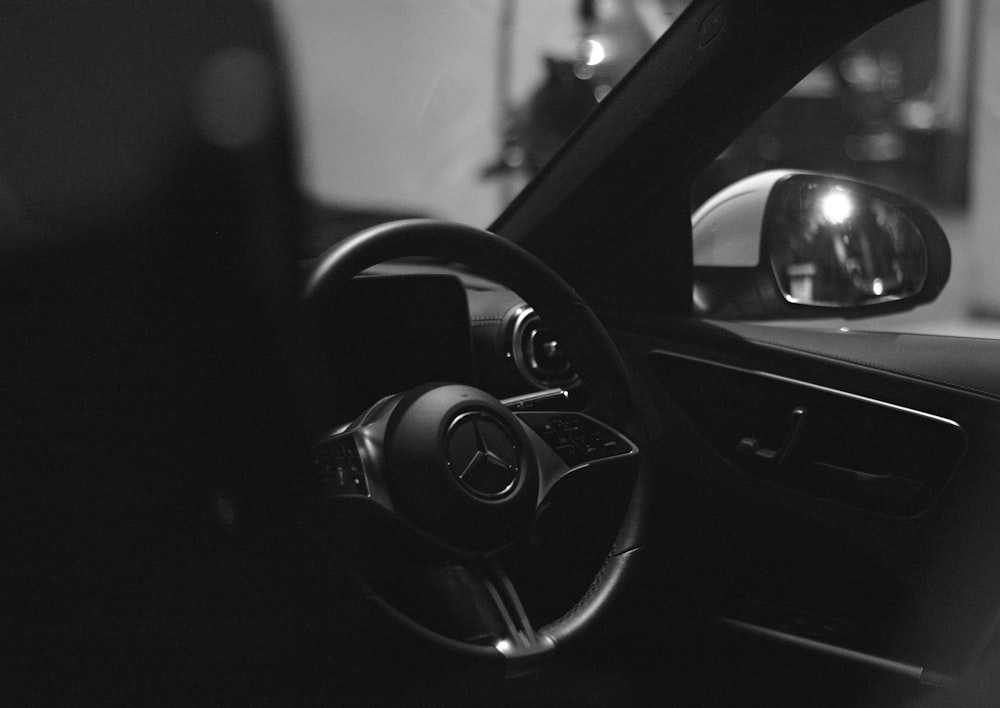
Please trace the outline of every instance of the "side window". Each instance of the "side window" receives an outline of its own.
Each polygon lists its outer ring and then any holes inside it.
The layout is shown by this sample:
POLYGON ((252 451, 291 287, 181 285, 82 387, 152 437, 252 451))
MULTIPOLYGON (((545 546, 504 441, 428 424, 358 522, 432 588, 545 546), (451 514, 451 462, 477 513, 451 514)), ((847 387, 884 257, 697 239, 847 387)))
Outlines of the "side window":
POLYGON ((849 327, 1000 337, 1000 320, 982 316, 1000 316, 1000 278, 993 274, 1000 265, 1000 246, 992 234, 1000 223, 1000 169, 1000 20, 1000 2, 970 3, 960 0, 931 0, 883 22, 819 65, 733 142, 700 176, 691 198, 695 209, 730 184, 762 171, 778 169, 805 170, 857 179, 915 200, 932 212, 948 237, 952 252, 951 277, 936 301, 904 313, 835 324, 849 327))

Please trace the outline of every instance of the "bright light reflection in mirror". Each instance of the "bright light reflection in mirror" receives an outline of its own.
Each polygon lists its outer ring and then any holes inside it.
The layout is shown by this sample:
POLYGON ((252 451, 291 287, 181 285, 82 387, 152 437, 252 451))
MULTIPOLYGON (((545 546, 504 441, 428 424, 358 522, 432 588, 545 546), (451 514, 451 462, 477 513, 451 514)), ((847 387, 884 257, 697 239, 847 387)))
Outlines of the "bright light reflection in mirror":
POLYGON ((876 189, 842 179, 797 175, 777 184, 768 206, 765 227, 770 260, 780 292, 789 302, 834 307, 856 307, 871 303, 910 297, 920 292, 927 274, 927 251, 919 230, 903 208, 879 196, 876 189))
POLYGON ((853 211, 853 204, 848 194, 839 190, 835 190, 824 196, 820 202, 820 206, 823 217, 826 221, 832 224, 841 224, 849 219, 853 211))

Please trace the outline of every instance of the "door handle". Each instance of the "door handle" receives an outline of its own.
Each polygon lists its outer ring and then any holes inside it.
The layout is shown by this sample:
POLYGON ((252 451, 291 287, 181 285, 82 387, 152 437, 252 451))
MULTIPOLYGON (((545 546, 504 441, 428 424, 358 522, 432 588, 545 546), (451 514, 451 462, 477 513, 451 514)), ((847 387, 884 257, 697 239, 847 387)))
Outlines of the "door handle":
POLYGON ((741 438, 736 448, 738 454, 745 456, 751 456, 764 462, 769 468, 776 469, 782 466, 787 460, 796 447, 800 438, 807 412, 804 407, 796 407, 791 412, 782 425, 777 434, 768 437, 777 441, 777 445, 771 446, 766 444, 761 438, 749 436, 741 438))

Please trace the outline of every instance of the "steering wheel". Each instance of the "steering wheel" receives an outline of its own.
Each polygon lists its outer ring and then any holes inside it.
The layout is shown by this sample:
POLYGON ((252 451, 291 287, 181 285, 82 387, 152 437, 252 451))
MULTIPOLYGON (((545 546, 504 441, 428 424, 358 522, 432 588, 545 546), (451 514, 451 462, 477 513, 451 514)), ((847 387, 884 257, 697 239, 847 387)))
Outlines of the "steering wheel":
POLYGON ((454 383, 431 383, 380 400, 354 421, 326 434, 315 444, 313 460, 332 497, 358 500, 379 506, 417 536, 436 545, 444 556, 478 564, 480 587, 499 620, 499 633, 480 642, 456 639, 420 623, 381 598, 372 598, 388 615, 427 641, 474 659, 502 663, 508 670, 548 658, 561 646, 580 639, 616 601, 635 567, 646 519, 648 462, 640 453, 643 440, 633 384, 608 333, 577 293, 549 267, 520 247, 490 232, 454 223, 432 220, 405 220, 378 226, 353 235, 328 251, 313 269, 305 287, 306 308, 321 321, 338 295, 359 272, 384 261, 406 257, 431 257, 464 263, 478 273, 512 289, 531 304, 555 334, 587 387, 587 402, 582 412, 513 412, 481 389, 454 383), (538 508, 558 481, 575 471, 625 459, 636 467, 635 481, 617 536, 586 592, 564 616, 536 630, 532 625, 513 584, 492 558, 532 532, 538 508))

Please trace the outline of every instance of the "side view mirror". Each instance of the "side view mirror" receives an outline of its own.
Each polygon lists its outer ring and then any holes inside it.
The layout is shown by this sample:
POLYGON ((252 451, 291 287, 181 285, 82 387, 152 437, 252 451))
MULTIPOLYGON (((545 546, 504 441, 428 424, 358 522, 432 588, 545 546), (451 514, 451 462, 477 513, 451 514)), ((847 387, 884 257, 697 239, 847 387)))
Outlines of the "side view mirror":
POLYGON ((774 170, 747 177, 722 190, 698 209, 692 219, 694 263, 694 310, 699 315, 727 319, 797 319, 831 317, 860 317, 906 310, 935 299, 947 283, 952 257, 946 237, 936 220, 918 203, 881 188, 849 179, 813 173, 774 170))

